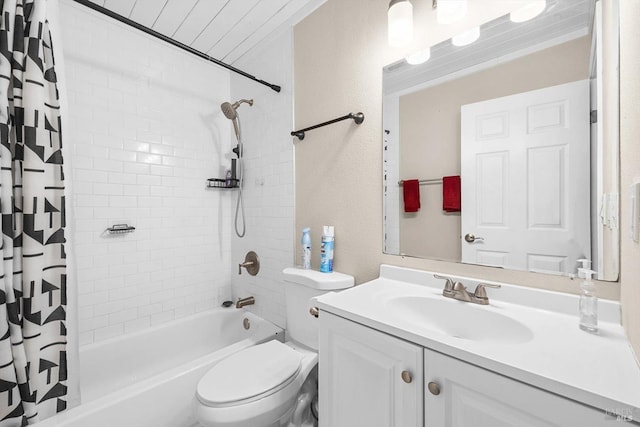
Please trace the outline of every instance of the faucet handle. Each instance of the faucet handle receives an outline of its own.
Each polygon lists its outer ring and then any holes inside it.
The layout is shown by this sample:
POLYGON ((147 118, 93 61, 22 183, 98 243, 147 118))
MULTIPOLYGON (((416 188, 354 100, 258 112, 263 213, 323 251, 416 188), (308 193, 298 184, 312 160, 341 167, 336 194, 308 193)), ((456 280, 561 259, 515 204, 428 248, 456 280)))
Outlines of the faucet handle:
POLYGON ((443 295, 446 296, 453 296, 454 292, 454 284, 455 286, 453 279, 449 277, 436 274, 434 274, 434 277, 438 279, 446 280, 445 286, 443 290, 443 295))
POLYGON ((432 276, 438 279, 446 280, 446 282, 444 285, 444 291, 442 292, 453 291, 453 287, 454 285, 452 277, 442 276, 438 274, 435 274, 432 276))
POLYGON ((253 251, 251 251, 246 254, 244 262, 240 263, 238 269, 238 273, 240 276, 243 266, 251 276, 255 276, 259 271, 260 267, 260 263, 257 254, 253 251))
POLYGON ((247 269, 253 265, 255 263, 252 261, 246 261, 244 262, 239 264, 238 271, 238 275, 241 275, 243 266, 244 267, 247 268, 247 269))
POLYGON ((478 284, 474 292, 474 297, 478 299, 488 299, 485 288, 487 287, 492 288, 501 288, 501 285, 491 284, 482 283, 478 284))

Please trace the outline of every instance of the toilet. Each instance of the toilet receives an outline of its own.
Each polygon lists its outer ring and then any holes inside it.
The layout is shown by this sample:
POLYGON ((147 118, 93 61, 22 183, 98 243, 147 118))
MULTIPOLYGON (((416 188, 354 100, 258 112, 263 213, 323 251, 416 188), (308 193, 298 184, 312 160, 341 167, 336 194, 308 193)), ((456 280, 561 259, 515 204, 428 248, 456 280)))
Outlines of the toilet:
POLYGON ((287 339, 284 343, 274 340, 238 351, 217 363, 202 377, 197 386, 196 418, 204 427, 309 427, 317 425, 317 384, 318 338, 317 319, 309 313, 314 304, 311 298, 330 292, 352 287, 355 281, 352 276, 336 272, 328 273, 287 267, 283 272, 286 303, 287 339))

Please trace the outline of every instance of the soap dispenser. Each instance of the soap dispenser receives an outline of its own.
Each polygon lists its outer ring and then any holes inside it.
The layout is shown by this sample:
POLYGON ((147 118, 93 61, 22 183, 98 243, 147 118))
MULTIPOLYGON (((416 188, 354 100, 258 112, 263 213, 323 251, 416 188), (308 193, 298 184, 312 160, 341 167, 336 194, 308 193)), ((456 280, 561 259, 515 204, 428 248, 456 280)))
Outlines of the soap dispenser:
POLYGON ((581 259, 577 261, 582 264, 582 267, 578 268, 578 277, 583 279, 580 285, 580 294, 579 307, 580 317, 579 326, 582 330, 593 333, 598 333, 598 318, 597 307, 598 303, 594 285, 592 281, 592 275, 596 272, 591 269, 591 261, 586 259, 581 259))

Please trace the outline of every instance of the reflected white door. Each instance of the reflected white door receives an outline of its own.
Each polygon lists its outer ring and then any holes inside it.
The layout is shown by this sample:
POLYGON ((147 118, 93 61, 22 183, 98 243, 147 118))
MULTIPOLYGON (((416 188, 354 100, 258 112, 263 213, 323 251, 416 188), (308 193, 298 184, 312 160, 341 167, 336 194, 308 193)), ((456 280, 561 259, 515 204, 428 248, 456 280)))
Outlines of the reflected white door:
POLYGON ((462 233, 462 262, 498 266, 522 270, 553 272, 571 272, 575 270, 577 258, 590 257, 590 158, 589 81, 585 80, 462 106, 461 111, 462 233), (464 239, 467 234, 475 235, 476 239, 473 243, 464 239))

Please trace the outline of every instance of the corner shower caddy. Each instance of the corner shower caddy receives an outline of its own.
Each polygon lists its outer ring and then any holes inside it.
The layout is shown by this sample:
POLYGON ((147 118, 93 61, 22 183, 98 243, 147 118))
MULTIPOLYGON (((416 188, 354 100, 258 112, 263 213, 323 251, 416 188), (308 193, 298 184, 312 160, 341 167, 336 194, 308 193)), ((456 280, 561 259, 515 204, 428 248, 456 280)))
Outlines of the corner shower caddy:
POLYGON ((230 189, 239 188, 239 179, 232 179, 212 178, 208 178, 207 181, 207 188, 211 188, 230 189))

